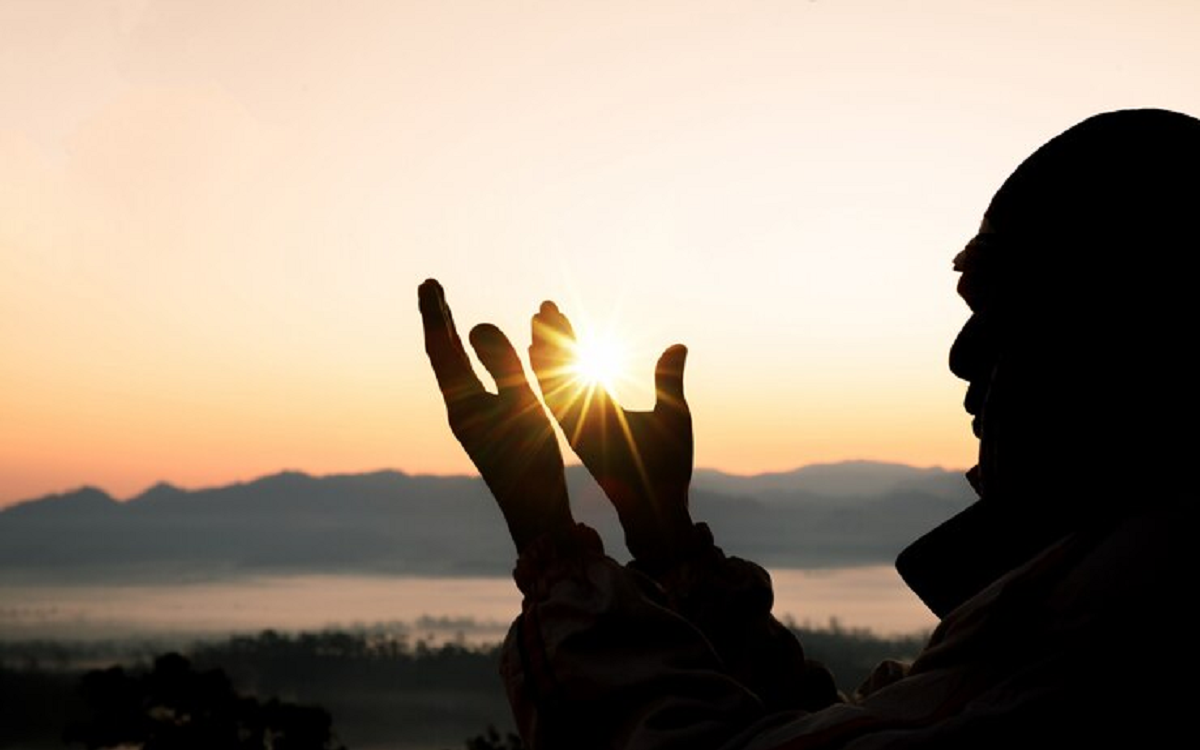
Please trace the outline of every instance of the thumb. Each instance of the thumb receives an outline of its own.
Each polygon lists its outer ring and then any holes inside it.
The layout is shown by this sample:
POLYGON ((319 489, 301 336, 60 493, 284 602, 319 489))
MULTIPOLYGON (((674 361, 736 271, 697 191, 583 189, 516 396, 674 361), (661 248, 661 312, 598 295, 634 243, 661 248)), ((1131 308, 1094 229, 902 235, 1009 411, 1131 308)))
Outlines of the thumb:
POLYGON ((684 345, 675 345, 670 347, 660 356, 655 369, 656 403, 656 410, 663 408, 670 408, 682 410, 687 410, 683 382, 684 369, 688 350, 684 345))

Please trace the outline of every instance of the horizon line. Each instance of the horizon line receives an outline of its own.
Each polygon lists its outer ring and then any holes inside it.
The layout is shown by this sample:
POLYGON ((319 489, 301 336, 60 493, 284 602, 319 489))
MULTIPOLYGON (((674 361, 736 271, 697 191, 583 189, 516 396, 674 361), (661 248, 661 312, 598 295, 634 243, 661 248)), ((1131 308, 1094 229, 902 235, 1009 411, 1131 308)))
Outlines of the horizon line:
MULTIPOLYGON (((0 499, 0 512, 19 505, 95 490, 119 504, 135 500, 161 487, 189 493, 217 490, 246 485, 277 477, 295 475, 318 480, 367 476, 377 474, 396 474, 411 478, 466 479, 481 479, 478 473, 456 473, 414 472, 392 467, 388 467, 350 472, 317 473, 295 468, 287 467, 248 478, 233 479, 223 483, 194 486, 186 486, 163 479, 153 482, 144 489, 129 496, 117 497, 97 484, 86 483, 59 490, 52 490, 40 495, 9 500, 0 499)), ((868 464, 908 468, 925 471, 959 472, 967 470, 959 467, 949 468, 941 464, 921 465, 889 460, 861 458, 811 462, 786 469, 748 473, 735 472, 713 467, 695 467, 692 474, 707 472, 740 479, 748 479, 786 475, 817 467, 841 466, 849 464, 868 464)), ((576 470, 584 468, 580 462, 565 463, 566 470, 576 470)))

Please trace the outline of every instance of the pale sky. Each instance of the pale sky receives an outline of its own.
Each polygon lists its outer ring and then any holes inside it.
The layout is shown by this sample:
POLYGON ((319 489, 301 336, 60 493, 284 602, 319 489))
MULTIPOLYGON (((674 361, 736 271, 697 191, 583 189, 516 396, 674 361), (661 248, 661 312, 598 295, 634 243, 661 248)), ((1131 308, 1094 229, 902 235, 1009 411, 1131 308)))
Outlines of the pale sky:
POLYGON ((187 487, 219 485, 289 468, 321 474, 391 468, 426 474, 472 471, 450 432, 421 341, 415 288, 426 276, 441 279, 463 332, 482 320, 499 324, 523 351, 540 300, 555 299, 582 331, 608 326, 627 343, 641 386, 621 390, 632 405, 648 406, 653 361, 672 342, 690 346, 686 385, 695 416, 698 465, 739 473, 784 470, 815 462, 862 458, 959 468, 973 464, 975 446, 945 354, 967 311, 955 295, 950 259, 973 233, 991 195, 1022 158, 1054 134, 1100 110, 1153 105, 1200 115, 1200 4, 1187 0, 1042 2, 851 0, 804 2, 91 2, 0 0, 0 504, 91 483, 125 498, 162 479, 187 487))

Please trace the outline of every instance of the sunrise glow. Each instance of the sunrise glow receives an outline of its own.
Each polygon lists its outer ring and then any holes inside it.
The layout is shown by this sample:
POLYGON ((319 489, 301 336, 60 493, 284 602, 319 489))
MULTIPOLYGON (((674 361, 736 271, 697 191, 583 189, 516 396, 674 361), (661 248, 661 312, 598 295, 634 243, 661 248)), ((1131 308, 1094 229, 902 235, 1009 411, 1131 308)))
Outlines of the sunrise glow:
POLYGON ((598 336, 585 338, 576 342, 573 348, 573 363, 570 369, 576 378, 587 386, 597 386, 603 388, 611 393, 615 391, 618 381, 629 377, 626 367, 625 356, 619 343, 614 338, 598 336))
POLYGON ((555 299, 586 338, 576 366, 580 379, 614 389, 623 407, 651 408, 655 359, 668 344, 688 346, 687 396, 695 417, 697 465, 746 474, 856 458, 964 468, 978 449, 961 406, 964 385, 946 370, 946 352, 967 315, 951 265, 1001 181, 1037 146, 1086 116, 1115 107, 1152 106, 1199 114, 1200 5, 1162 1, 967 2, 623 3, 367 2, 345 7, 313 2, 207 3, 108 0, 92 3, 0 3, 6 62, 0 68, 5 117, 0 140, 0 505, 92 483, 126 498, 163 479, 191 487, 228 483, 290 468, 322 474, 392 468, 440 474, 476 471, 451 433, 423 348, 415 287, 429 276, 441 280, 463 336, 478 322, 495 323, 523 353, 539 301, 555 299), (604 313, 620 307, 619 347, 592 337, 606 330, 604 313))

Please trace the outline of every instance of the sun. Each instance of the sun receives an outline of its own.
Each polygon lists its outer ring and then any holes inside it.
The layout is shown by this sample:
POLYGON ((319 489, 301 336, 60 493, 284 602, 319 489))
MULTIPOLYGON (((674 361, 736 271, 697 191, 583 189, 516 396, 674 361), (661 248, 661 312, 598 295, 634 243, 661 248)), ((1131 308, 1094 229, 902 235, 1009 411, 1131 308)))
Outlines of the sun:
POLYGON ((573 359, 570 369, 576 379, 587 386, 598 386, 611 393, 615 390, 616 383, 625 376, 626 365, 624 351, 615 338, 603 336, 590 336, 578 339, 573 348, 573 359))

